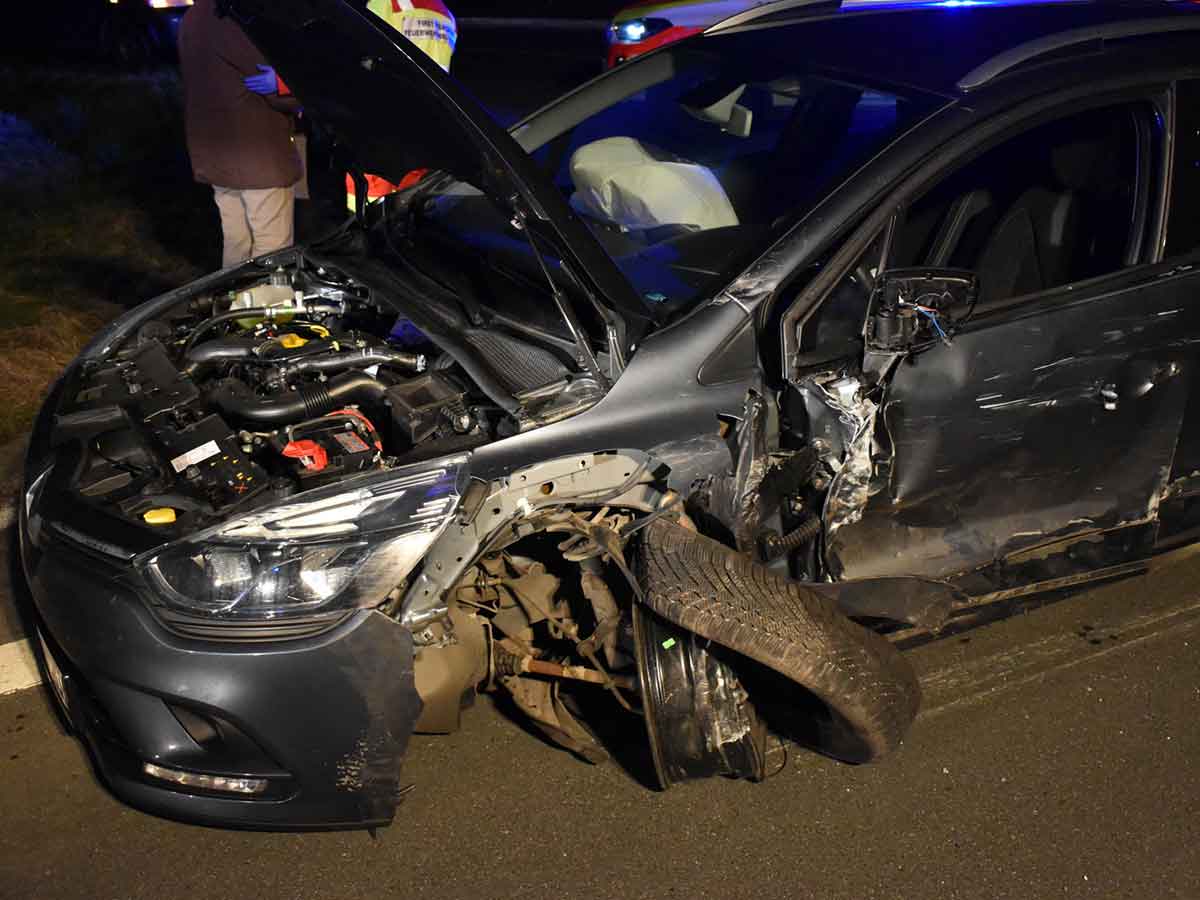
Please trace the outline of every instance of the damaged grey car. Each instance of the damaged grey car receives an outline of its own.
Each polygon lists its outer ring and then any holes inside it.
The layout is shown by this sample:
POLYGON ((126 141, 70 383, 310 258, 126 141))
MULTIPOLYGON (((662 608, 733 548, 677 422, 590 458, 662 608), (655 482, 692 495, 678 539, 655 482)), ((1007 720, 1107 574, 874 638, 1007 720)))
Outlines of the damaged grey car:
POLYGON ((358 178, 429 171, 319 240, 213 274, 133 309, 96 338, 53 387, 31 435, 19 532, 51 689, 112 791, 134 806, 192 822, 266 828, 381 826, 395 817, 410 734, 452 732, 479 692, 498 692, 550 740, 590 763, 610 756, 596 724, 623 718, 646 738, 661 787, 714 775, 763 780, 771 734, 851 764, 870 763, 898 749, 919 708, 920 690, 903 649, 1010 611, 1018 598, 1133 571, 1200 536, 1200 404, 1196 375, 1200 176, 1200 8, 1179 3, 901 4, 771 2, 602 76, 506 131, 400 36, 339 0, 229 0, 224 4, 278 69, 358 178), (403 96, 405 116, 379 115, 403 96))

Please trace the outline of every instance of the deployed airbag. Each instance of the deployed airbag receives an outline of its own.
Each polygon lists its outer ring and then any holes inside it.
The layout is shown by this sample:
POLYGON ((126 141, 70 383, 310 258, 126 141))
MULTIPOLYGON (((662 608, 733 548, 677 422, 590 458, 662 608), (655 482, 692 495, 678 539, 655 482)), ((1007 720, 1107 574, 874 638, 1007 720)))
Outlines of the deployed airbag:
POLYGON ((738 225, 738 218, 721 183, 709 168, 697 164, 656 159, 639 141, 627 137, 612 137, 589 143, 574 153, 569 166, 575 189, 571 204, 586 214, 629 230, 641 230, 670 225, 682 226, 705 230, 738 225))

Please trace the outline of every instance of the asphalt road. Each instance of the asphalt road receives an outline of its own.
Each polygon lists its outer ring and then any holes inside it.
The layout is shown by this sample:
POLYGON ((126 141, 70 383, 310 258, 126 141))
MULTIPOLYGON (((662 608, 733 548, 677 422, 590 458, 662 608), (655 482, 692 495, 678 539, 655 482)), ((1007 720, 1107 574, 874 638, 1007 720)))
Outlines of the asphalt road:
POLYGON ((541 742, 482 701, 456 736, 415 739, 405 775, 415 785, 394 826, 377 833, 270 834, 225 832, 162 821, 120 805, 97 784, 81 747, 62 733, 41 688, 0 696, 0 898, 256 897, 260 898, 465 897, 712 897, 917 898, 1200 897, 1197 806, 1200 799, 1200 592, 1195 558, 912 651, 926 692, 923 712, 900 754, 879 766, 850 768, 793 750, 779 775, 761 785, 710 780, 655 794, 619 764, 591 767, 541 742))

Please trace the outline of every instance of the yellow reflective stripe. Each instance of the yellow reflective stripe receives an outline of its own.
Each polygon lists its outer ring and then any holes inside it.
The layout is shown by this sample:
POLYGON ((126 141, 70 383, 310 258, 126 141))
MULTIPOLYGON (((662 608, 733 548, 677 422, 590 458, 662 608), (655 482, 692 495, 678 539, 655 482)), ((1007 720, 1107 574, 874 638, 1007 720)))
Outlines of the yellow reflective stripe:
POLYGON ((452 45, 443 40, 422 38, 418 39, 408 38, 414 45, 446 71, 450 71, 454 49, 452 45))
POLYGON ((437 11, 424 9, 408 8, 396 13, 390 0, 369 0, 368 11, 380 17, 390 26, 404 36, 445 70, 449 71, 457 39, 456 22, 452 16, 448 17, 437 11))
POLYGON ((405 13, 397 30, 444 69, 449 71, 457 39, 455 23, 436 12, 425 10, 415 10, 405 13))

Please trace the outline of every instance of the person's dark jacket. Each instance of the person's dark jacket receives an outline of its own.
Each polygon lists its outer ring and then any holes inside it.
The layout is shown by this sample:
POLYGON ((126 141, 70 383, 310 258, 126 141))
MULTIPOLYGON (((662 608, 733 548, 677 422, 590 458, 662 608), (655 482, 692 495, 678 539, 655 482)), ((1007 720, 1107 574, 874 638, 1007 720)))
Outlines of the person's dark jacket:
POLYGON ((289 112, 296 108, 292 98, 264 97, 248 91, 243 82, 245 76, 257 74, 259 65, 266 65, 266 60, 233 19, 217 15, 214 0, 197 0, 183 18, 180 29, 179 46, 184 85, 186 137, 194 175, 198 182, 234 189, 257 189, 287 187, 296 183, 302 175, 301 162, 292 140, 292 124, 289 112))

